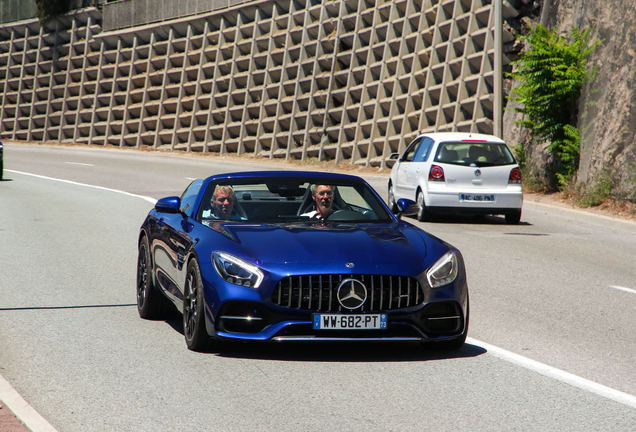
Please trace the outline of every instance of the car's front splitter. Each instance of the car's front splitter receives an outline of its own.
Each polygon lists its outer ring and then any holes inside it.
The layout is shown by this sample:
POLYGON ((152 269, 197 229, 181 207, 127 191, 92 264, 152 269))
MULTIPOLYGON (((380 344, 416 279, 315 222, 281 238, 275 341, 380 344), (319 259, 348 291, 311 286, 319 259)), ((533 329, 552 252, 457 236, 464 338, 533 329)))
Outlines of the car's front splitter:
MULTIPOLYGON (((422 340, 437 341, 457 337, 465 331, 465 312, 456 301, 444 301, 420 305, 412 311, 374 312, 387 314, 387 325, 385 329, 327 330, 314 329, 314 315, 320 312, 303 311, 304 318, 285 319, 284 315, 279 312, 270 311, 263 313, 265 309, 260 305, 259 316, 243 319, 237 323, 236 316, 220 313, 213 322, 211 314, 206 313, 207 328, 214 331, 209 333, 214 337, 232 340, 255 341, 278 340, 278 341, 307 340, 422 340), (252 324, 256 326, 254 332, 240 331, 228 331, 228 328, 234 330, 248 330, 252 324)), ((341 313, 335 315, 347 317, 358 314, 341 313)), ((248 308, 254 308, 253 304, 249 304, 248 308)), ((241 302, 232 302, 234 306, 241 302)))

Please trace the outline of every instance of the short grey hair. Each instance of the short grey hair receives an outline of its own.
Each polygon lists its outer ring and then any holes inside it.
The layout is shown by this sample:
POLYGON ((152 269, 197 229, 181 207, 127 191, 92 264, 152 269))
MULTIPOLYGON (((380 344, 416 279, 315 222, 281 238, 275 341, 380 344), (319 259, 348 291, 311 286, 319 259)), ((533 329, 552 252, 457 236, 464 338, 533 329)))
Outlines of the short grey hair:
POLYGON ((331 188, 331 190, 335 192, 336 188, 336 186, 330 185, 315 184, 311 184, 310 187, 311 194, 314 195, 316 194, 317 186, 321 185, 322 186, 327 186, 331 188))
POLYGON ((222 191, 230 194, 231 197, 234 202, 235 200, 235 194, 233 189, 232 186, 226 185, 216 185, 212 197, 213 201, 215 199, 217 195, 217 191, 222 191))

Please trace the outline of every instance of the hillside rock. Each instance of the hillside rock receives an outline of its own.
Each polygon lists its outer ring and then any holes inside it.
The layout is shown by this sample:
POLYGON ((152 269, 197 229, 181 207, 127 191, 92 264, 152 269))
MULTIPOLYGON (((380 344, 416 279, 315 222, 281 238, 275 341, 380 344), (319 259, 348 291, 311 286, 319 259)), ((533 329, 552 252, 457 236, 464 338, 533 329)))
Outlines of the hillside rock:
MULTIPOLYGON (((619 198, 636 199, 636 85, 636 9, 623 0, 607 0, 600 2, 593 0, 556 0, 553 5, 548 26, 555 29, 561 34, 567 34, 574 24, 580 30, 593 27, 592 37, 602 41, 589 60, 589 66, 597 68, 596 80, 585 85, 580 99, 578 128, 581 132, 581 156, 578 180, 590 185, 604 172, 609 172, 614 177, 614 194, 619 198)), ((520 118, 518 114, 508 109, 504 115, 504 138, 512 144, 523 144, 529 162, 538 172, 545 173, 545 164, 550 161, 543 152, 545 145, 533 142, 526 132, 513 123, 520 118)))

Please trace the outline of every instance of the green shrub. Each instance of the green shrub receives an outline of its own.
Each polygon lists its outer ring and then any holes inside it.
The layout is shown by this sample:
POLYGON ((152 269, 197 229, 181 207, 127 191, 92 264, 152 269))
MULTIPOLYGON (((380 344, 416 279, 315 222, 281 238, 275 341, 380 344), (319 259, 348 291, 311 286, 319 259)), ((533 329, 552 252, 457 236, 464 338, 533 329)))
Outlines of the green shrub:
POLYGON ((529 166, 524 166, 526 167, 521 168, 522 176, 522 183, 524 192, 529 193, 538 193, 550 191, 551 189, 549 182, 545 178, 541 177, 537 171, 537 169, 529 166))
POLYGON ((630 172, 628 175, 628 180, 627 184, 628 184, 624 199, 632 203, 636 203, 636 173, 635 168, 632 164, 630 167, 630 172))
POLYGON ((608 169, 604 169, 590 186, 586 186, 580 183, 577 186, 577 193, 575 197, 575 201, 579 206, 584 208, 597 206, 605 202, 611 197, 611 193, 614 183, 611 171, 608 169))
POLYGON ((571 198, 576 201, 580 197, 581 185, 577 183, 576 175, 575 177, 574 175, 570 176, 565 175, 559 179, 561 186, 561 190, 564 198, 571 198))
POLYGON ((521 106, 512 109, 527 116, 524 120, 517 122, 531 131, 536 138, 549 142, 548 149, 558 161, 556 165, 560 183, 578 170, 579 156, 579 131, 574 127, 578 114, 578 101, 582 87, 586 79, 594 78, 595 69, 588 71, 587 60, 600 41, 590 42, 591 29, 580 32, 574 27, 567 38, 557 35, 555 31, 549 31, 539 24, 535 30, 530 28, 527 36, 519 36, 527 42, 528 48, 520 54, 520 59, 512 63, 519 69, 507 75, 518 80, 521 84, 512 90, 511 99, 517 101, 521 106))
POLYGON ((70 6, 70 0, 36 0, 37 16, 41 23, 48 21, 54 17, 64 13, 68 11, 70 6))
POLYGON ((518 144, 514 145, 511 145, 510 148, 516 160, 520 167, 522 168, 526 166, 526 156, 525 151, 522 144, 518 144))
POLYGON ((557 155, 560 159, 561 165, 556 168, 555 172, 559 182, 560 187, 562 188, 574 178, 579 166, 580 152, 580 135, 579 131, 576 127, 569 125, 564 125, 564 138, 561 145, 557 150, 557 155))

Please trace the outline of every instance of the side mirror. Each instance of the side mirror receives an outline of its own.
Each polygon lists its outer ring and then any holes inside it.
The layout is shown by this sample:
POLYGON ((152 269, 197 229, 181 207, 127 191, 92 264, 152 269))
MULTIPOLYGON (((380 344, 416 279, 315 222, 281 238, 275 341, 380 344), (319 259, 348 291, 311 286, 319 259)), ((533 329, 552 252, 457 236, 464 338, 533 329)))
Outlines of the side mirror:
POLYGON ((399 157, 399 153, 391 153, 389 157, 389 160, 397 160, 399 157))
POLYGON ((409 216, 417 214, 419 210, 417 203, 409 199, 402 198, 397 201, 398 212, 396 217, 400 218, 403 214, 405 216, 409 216))
POLYGON ((176 196, 169 196, 171 197, 166 197, 159 200, 157 202, 155 205, 155 210, 159 212, 166 213, 179 213, 180 209, 180 198, 176 196))

